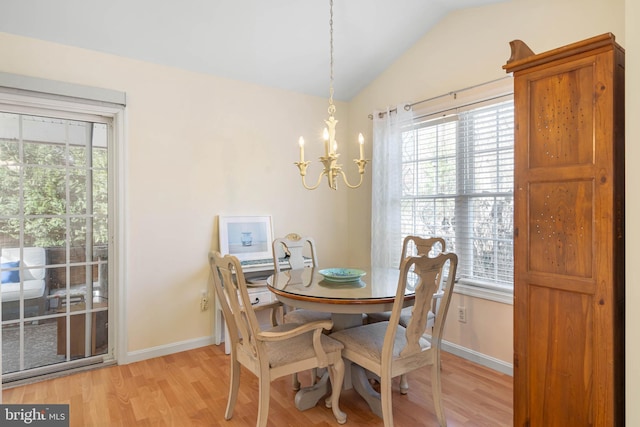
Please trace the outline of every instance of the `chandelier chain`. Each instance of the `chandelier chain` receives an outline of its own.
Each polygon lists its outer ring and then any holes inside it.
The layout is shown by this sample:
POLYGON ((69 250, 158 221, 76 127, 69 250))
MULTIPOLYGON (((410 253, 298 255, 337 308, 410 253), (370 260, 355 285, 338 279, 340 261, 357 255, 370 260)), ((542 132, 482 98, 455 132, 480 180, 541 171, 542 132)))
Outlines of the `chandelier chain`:
POLYGON ((334 88, 334 70, 333 72, 334 64, 334 58, 333 35, 333 0, 330 0, 330 17, 329 21, 330 31, 330 77, 329 100, 329 105, 328 112, 332 117, 335 112, 335 107, 333 102, 334 88))

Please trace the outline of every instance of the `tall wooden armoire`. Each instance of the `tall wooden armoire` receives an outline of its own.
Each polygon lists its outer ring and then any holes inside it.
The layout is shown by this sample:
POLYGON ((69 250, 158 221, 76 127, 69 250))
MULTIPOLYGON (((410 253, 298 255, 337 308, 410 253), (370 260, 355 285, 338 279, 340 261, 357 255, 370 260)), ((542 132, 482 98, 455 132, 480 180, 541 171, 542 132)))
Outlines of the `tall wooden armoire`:
POLYGON ((541 427, 620 426, 624 424, 624 102, 624 52, 612 34, 606 34, 536 55, 521 41, 511 42, 512 56, 503 68, 514 75, 515 130, 514 247, 514 426, 541 427))

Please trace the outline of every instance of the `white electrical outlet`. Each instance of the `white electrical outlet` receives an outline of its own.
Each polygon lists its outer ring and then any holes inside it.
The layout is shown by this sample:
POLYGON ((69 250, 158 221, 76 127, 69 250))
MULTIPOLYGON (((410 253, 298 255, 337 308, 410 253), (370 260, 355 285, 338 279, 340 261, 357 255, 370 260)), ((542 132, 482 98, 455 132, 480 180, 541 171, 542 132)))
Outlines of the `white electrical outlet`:
POLYGON ((209 305, 209 301, 207 292, 206 291, 202 291, 202 294, 200 304, 201 311, 205 311, 208 310, 209 305))
POLYGON ((467 316, 466 307, 462 306, 458 306, 458 321, 462 323, 466 323, 467 319, 467 316))

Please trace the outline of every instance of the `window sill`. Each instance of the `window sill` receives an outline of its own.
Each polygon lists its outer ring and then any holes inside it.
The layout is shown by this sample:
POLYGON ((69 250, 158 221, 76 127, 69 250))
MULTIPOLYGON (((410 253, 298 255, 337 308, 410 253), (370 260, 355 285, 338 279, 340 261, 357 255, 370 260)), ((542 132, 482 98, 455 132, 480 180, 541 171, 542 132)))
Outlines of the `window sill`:
POLYGON ((513 292, 510 290, 505 290, 491 289, 465 283, 456 283, 454 287, 454 293, 465 295, 511 305, 513 305, 513 292))

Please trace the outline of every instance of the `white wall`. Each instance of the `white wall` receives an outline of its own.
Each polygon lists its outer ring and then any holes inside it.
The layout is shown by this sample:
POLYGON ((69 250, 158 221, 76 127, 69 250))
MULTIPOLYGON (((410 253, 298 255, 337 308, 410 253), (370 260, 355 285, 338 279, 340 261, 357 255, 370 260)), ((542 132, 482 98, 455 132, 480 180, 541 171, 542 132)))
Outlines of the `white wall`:
MULTIPOLYGON (((347 193, 344 188, 334 192, 324 185, 313 193, 302 188, 294 161, 298 160, 298 136, 305 135, 307 142, 307 158, 316 160, 321 151, 320 138, 328 100, 141 62, 76 48, 0 33, 0 71, 123 91, 127 93, 126 168, 127 203, 126 208, 126 288, 128 353, 162 348, 177 343, 209 339, 212 334, 212 311, 199 312, 201 290, 207 288, 209 279, 207 252, 218 248, 216 214, 254 215, 272 214, 276 236, 296 232, 315 236, 321 262, 338 266, 347 257, 347 193)), ((345 123, 346 105, 337 103, 338 119, 345 123)), ((309 173, 313 175, 319 173, 319 165, 312 164, 309 173)), ((338 125, 338 140, 345 133, 338 125)))
MULTIPOLYGON (((506 76, 502 67, 510 56, 509 40, 521 39, 535 52, 539 53, 606 32, 614 33, 618 42, 624 47, 625 29, 624 0, 512 0, 505 2, 456 12, 449 15, 412 47, 349 104, 349 130, 352 135, 360 129, 367 130, 366 138, 370 140, 371 122, 367 115, 374 110, 401 103, 418 101, 506 76)), ((467 306, 467 323, 458 323, 454 315, 450 317, 445 330, 445 340, 507 363, 511 365, 513 354, 513 311, 511 305, 498 303, 456 295, 450 307, 467 306)), ((351 244, 350 253, 355 264, 368 262, 371 196, 370 190, 353 193, 349 206, 351 244)))

